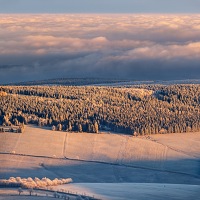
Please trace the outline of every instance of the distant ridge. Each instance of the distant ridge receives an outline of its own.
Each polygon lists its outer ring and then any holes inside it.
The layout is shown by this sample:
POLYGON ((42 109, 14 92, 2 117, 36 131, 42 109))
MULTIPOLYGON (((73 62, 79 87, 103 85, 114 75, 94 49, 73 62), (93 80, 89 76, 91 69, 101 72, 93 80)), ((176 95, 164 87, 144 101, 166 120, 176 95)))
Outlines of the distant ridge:
POLYGON ((28 86, 33 85, 58 85, 75 86, 89 85, 98 84, 110 84, 114 83, 127 82, 127 80, 116 79, 112 79, 96 78, 58 78, 54 79, 40 80, 33 81, 29 81, 13 83, 5 84, 8 85, 16 85, 16 86, 20 85, 24 85, 28 86))
POLYGON ((133 85, 152 84, 172 85, 175 84, 200 84, 200 79, 194 79, 174 80, 140 80, 142 81, 136 80, 114 79, 100 78, 55 78, 57 79, 38 80, 32 81, 28 81, 13 83, 5 84, 8 85, 13 85, 17 86, 22 85, 22 86, 41 85, 55 85, 74 86, 85 86, 89 85, 104 86, 129 86, 133 85))

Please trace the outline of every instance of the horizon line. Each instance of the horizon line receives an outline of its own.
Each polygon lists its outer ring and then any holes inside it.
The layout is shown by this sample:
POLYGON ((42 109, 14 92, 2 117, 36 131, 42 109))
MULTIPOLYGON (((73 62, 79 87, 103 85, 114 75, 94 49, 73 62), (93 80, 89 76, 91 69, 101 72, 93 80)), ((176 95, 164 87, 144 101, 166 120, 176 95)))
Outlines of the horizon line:
POLYGON ((173 14, 180 15, 200 15, 200 13, 182 12, 132 12, 134 13, 126 12, 95 12, 64 12, 32 12, 34 13, 26 12, 0 12, 0 15, 7 15, 22 14, 26 15, 33 14, 31 15, 38 14, 44 15, 48 14, 51 15, 58 14, 56 15, 71 14, 81 14, 86 15, 91 14, 95 15, 96 14, 104 15, 108 14, 112 15, 118 15, 125 14, 130 15, 139 14, 143 15, 147 14, 152 15, 175 15, 173 14))

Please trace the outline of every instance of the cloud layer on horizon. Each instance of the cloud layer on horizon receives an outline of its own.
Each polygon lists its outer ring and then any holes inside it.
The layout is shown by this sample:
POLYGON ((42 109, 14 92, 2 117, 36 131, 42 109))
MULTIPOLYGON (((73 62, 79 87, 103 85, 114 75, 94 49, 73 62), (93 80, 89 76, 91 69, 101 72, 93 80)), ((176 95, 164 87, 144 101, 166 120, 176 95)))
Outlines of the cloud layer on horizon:
POLYGON ((126 78, 134 80, 171 79, 196 78, 200 77, 200 15, 113 15, 100 15, 96 14, 80 15, 61 15, 0 15, 0 83, 42 79, 61 77, 99 77, 126 78))

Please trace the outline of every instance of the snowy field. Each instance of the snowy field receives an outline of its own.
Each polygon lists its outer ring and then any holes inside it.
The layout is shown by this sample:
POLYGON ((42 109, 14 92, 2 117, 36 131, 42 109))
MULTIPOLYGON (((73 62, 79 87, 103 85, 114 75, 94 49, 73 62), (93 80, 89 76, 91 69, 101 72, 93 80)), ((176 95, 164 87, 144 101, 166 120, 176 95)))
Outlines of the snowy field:
POLYGON ((151 135, 151 138, 157 142, 168 147, 169 148, 173 149, 173 150, 181 152, 192 157, 196 157, 196 158, 200 159, 200 134, 198 133, 174 133, 169 135, 167 134, 151 135))
POLYGON ((23 190, 23 192, 19 197, 19 194, 17 190, 17 188, 11 189, 6 189, 0 188, 0 200, 26 200, 30 199, 37 200, 45 200, 50 198, 47 198, 45 194, 40 192, 37 192, 37 197, 36 195, 35 197, 36 193, 35 191, 30 198, 28 191, 23 190))
MULTIPOLYGON (((31 195, 31 197, 29 191, 27 189, 23 189, 21 194, 19 197, 18 188, 0 188, 0 200, 29 200, 27 199, 36 200, 42 200, 55 199, 54 196, 54 191, 43 191, 34 189, 31 195)), ((76 200, 76 196, 75 195, 61 194, 60 192, 60 197, 61 199, 62 195, 70 198, 70 200, 76 200)))
POLYGON ((66 134, 65 132, 55 132, 48 129, 42 129, 38 127, 34 126, 26 126, 25 131, 22 133, 0 133, 0 152, 12 152, 20 154, 26 154, 40 156, 58 157, 62 157, 63 155, 63 147, 66 134))
POLYGON ((133 200, 135 199, 140 200, 145 200, 149 199, 158 200, 162 199, 163 200, 182 200, 195 199, 199 196, 200 186, 195 185, 161 184, 147 184, 139 183, 141 184, 127 183, 106 183, 108 184, 97 183, 93 184, 89 183, 85 184, 74 184, 63 186, 58 186, 58 188, 64 188, 74 192, 78 191, 80 192, 84 192, 94 197, 106 200, 122 200, 126 199, 133 200))
POLYGON ((153 135, 145 137, 137 137, 104 133, 100 134, 82 133, 70 133, 53 131, 32 126, 26 126, 25 130, 22 134, 14 133, 0 133, 0 179, 19 176, 24 178, 31 177, 36 177, 40 178, 47 177, 51 179, 58 178, 72 178, 74 183, 66 186, 70 190, 77 191, 86 191, 96 196, 103 194, 103 199, 117 199, 115 195, 122 199, 124 194, 129 199, 131 195, 137 194, 138 199, 144 199, 151 195, 153 200, 162 196, 171 199, 167 194, 174 196, 174 199, 184 199, 181 195, 185 197, 191 197, 190 199, 196 195, 196 190, 200 184, 200 133, 187 133, 160 135, 153 135), (143 190, 139 190, 140 184, 146 183, 143 190), (172 185, 174 184, 186 184, 184 185, 172 185), (158 185, 153 183, 161 183, 158 185), (148 191, 156 191, 151 193, 148 191), (186 187, 191 189, 185 189, 186 187))
MULTIPOLYGON (((137 184, 131 183, 90 183, 74 183, 76 184, 65 185, 56 187, 55 189, 64 189, 74 193, 78 192, 84 194, 100 199, 105 200, 122 200, 126 199, 131 200, 137 199, 138 200, 144 200, 149 199, 158 200, 162 199, 163 200, 180 200, 197 199, 199 194, 200 186, 196 185, 190 185, 168 184, 151 184, 141 183, 137 184)), ((48 196, 43 192, 34 191, 33 196, 30 197, 28 192, 24 191, 23 195, 27 196, 19 196, 17 190, 15 189, 10 190, 6 189, 4 190, 0 189, 0 200, 43 200, 54 199, 51 193, 48 193, 48 196), (34 195, 37 193, 37 196, 34 195)), ((77 199, 74 197, 70 197, 70 199, 77 199)))

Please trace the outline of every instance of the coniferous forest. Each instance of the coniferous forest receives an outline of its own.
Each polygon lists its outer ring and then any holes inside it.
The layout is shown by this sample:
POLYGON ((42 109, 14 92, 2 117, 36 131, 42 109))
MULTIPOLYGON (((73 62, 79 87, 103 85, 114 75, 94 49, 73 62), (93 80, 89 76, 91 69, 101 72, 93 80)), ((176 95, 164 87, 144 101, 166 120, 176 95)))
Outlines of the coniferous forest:
POLYGON ((18 126, 22 124, 36 124, 39 126, 49 126, 53 130, 62 131, 85 132, 97 133, 102 130, 134 135, 141 135, 189 132, 196 132, 200 131, 200 85, 183 85, 144 85, 117 87, 78 86, 0 86, 0 126, 18 126))

